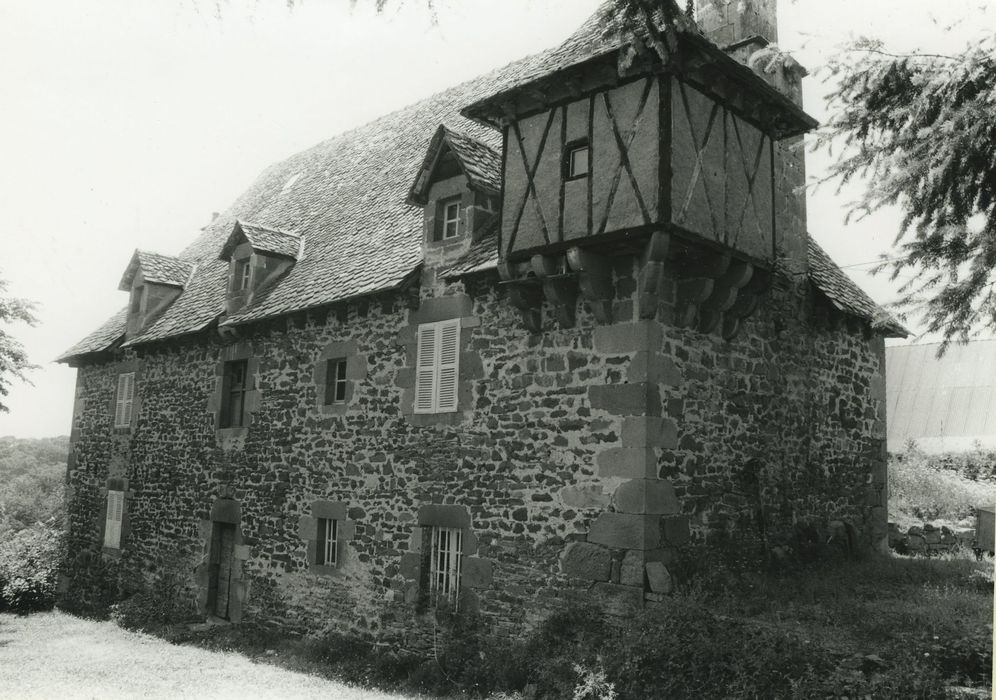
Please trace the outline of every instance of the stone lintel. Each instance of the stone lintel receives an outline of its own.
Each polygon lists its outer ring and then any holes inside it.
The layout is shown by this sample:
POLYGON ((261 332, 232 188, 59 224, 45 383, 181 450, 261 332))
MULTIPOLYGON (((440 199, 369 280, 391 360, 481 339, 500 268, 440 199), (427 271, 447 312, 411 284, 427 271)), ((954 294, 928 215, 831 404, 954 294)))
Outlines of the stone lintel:
POLYGON ((431 526, 464 529, 470 527, 470 515, 466 507, 454 505, 444 505, 436 504, 420 506, 418 513, 418 524, 422 526, 431 526))
POLYGON ((661 415, 661 403, 658 386, 652 383, 593 385, 588 388, 588 395, 592 408, 602 409, 619 416, 661 415))
POLYGON ((630 354, 642 351, 656 350, 661 347, 663 339, 663 331, 661 325, 654 321, 644 320, 639 322, 620 323, 604 326, 597 326, 594 330, 593 338, 594 348, 596 352, 608 355, 630 354))
POLYGON ((660 516, 603 512, 594 520, 588 535, 588 542, 598 544, 617 549, 629 549, 646 550, 658 548, 661 543, 660 516))
POLYGON ((656 478, 658 474, 658 458, 656 449, 651 447, 639 448, 616 447, 605 449, 597 455, 598 475, 605 477, 620 477, 634 479, 645 479, 656 478))
POLYGON ((430 323, 464 317, 473 316, 473 300, 467 295, 451 296, 428 298, 422 300, 419 309, 411 313, 409 321, 410 325, 417 325, 425 323, 430 323))
POLYGON ((658 416, 630 416, 623 419, 622 432, 622 443, 626 448, 656 447, 671 449, 677 447, 677 425, 674 420, 658 416))
POLYGON ((680 512, 680 505, 670 481, 659 479, 635 479, 619 485, 615 493, 613 499, 616 511, 620 513, 659 515, 672 515, 680 512))

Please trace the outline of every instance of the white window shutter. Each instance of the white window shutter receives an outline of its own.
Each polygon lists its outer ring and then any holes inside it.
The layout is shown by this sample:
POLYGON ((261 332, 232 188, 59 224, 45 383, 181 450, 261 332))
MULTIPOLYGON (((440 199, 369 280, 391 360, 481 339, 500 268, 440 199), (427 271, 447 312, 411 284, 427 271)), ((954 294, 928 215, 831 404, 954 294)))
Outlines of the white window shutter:
POLYGON ((133 411, 134 389, 134 384, 135 372, 119 374, 115 406, 115 410, 114 427, 127 427, 131 425, 133 411))
POLYGON ((125 375, 127 387, 124 404, 124 426, 130 426, 132 423, 134 396, 135 382, 134 383, 135 373, 129 373, 125 375))
POLYGON ((124 495, 122 491, 108 491, 107 496, 107 508, 105 524, 104 547, 115 548, 120 548, 121 533, 122 527, 124 503, 124 495))
POLYGON ((455 319, 438 324, 439 340, 438 338, 439 354, 437 388, 437 400, 436 413, 453 412, 457 410, 458 378, 459 368, 459 342, 460 320, 455 319))
POLYGON ((435 403, 434 399, 435 391, 436 359, 437 346, 435 324, 422 324, 418 329, 414 411, 418 414, 435 412, 435 403))
POLYGON ((115 427, 121 427, 123 423, 124 411, 124 399, 127 380, 125 374, 120 374, 118 377, 118 383, 116 396, 114 424, 115 427))

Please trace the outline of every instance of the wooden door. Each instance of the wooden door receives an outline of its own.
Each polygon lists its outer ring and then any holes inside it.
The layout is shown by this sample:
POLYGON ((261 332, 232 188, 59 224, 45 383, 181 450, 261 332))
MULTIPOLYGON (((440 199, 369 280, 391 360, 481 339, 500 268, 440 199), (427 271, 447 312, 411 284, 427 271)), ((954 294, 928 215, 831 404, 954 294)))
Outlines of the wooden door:
POLYGON ((213 532, 210 560, 210 568, 209 592, 210 608, 215 616, 225 619, 229 619, 229 607, 234 564, 235 524, 215 522, 213 532))

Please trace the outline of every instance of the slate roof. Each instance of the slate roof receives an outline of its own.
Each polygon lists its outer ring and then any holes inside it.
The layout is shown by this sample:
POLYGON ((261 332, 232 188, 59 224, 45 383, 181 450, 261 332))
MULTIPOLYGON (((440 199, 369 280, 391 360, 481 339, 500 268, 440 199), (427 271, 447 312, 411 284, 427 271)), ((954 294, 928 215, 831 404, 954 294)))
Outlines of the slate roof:
MULTIPOLYGON (((295 231, 307 239, 307 254, 270 290, 228 323, 246 323, 392 289, 404 284, 421 264, 422 211, 405 203, 405 195, 440 124, 446 123, 461 142, 461 153, 481 166, 481 178, 491 177, 492 161, 482 146, 497 152, 501 149, 501 134, 490 126, 461 116, 461 108, 562 67, 606 53, 597 13, 563 44, 548 51, 525 58, 330 139, 267 168, 238 200, 207 227, 178 257, 196 268, 178 299, 151 326, 125 344, 131 346, 196 332, 218 321, 224 312, 228 265, 218 258, 237 221, 280 232, 295 231)), ((125 318, 120 313, 59 358, 107 350, 109 338, 124 335, 125 318)))
POLYGON ((871 321, 874 328, 885 330, 890 337, 906 337, 910 332, 878 305, 855 283, 843 272, 823 249, 817 244, 813 238, 809 236, 809 277, 812 282, 830 301, 839 310, 871 321))
POLYGON ((183 288, 189 279, 194 268, 194 264, 190 261, 180 259, 176 257, 136 249, 119 285, 120 290, 129 291, 135 276, 140 269, 146 282, 170 285, 183 288))
POLYGON ((469 250, 456 261, 450 265, 439 269, 438 276, 443 279, 454 279, 462 276, 496 269, 498 262, 498 241, 497 218, 488 225, 488 229, 477 242, 473 243, 469 250))
POLYGON ((63 353, 56 361, 65 362, 75 357, 109 349, 123 338, 129 309, 126 305, 98 328, 63 353))
POLYGON ((469 186, 473 189, 496 195, 501 192, 501 153, 486 143, 441 124, 431 140, 423 161, 408 195, 409 205, 422 206, 427 203, 431 176, 444 147, 449 147, 457 160, 461 170, 469 180, 469 186))
POLYGON ((244 239, 249 243, 254 250, 261 252, 274 254, 297 260, 301 251, 303 239, 295 233, 283 231, 253 223, 237 220, 218 258, 226 261, 230 260, 232 250, 244 239))

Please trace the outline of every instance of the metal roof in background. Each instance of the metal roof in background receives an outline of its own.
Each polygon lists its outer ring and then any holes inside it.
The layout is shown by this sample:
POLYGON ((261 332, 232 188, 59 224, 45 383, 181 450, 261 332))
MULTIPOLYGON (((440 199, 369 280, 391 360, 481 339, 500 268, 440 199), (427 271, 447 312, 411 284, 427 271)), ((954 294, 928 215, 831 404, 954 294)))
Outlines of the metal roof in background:
POLYGON ((996 445, 996 340, 979 340, 963 345, 951 344, 943 356, 936 357, 940 344, 905 345, 886 347, 888 441, 890 450, 900 450, 908 439, 916 440, 920 447, 929 451, 970 449, 976 440, 986 447, 996 445))

